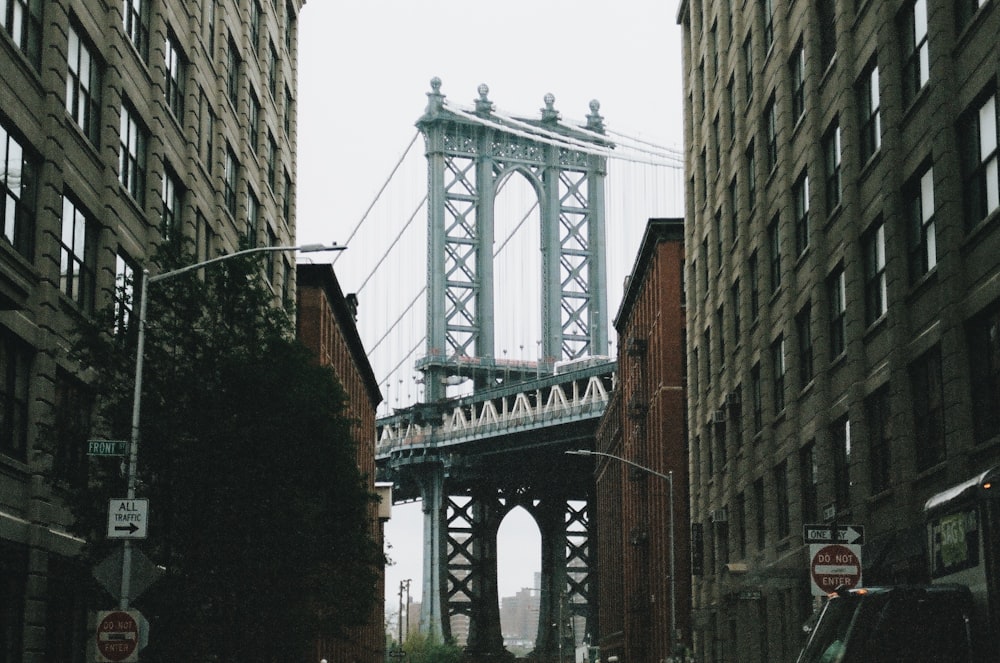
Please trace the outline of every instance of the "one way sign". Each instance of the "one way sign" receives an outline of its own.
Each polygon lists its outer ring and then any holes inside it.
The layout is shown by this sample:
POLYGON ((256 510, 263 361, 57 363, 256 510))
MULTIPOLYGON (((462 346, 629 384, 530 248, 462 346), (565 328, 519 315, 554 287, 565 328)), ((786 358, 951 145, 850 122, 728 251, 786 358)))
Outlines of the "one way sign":
POLYGON ((147 537, 148 512, 148 499, 110 499, 109 503, 108 518, 108 529, 107 534, 108 538, 127 539, 143 539, 147 537))
POLYGON ((859 525, 847 525, 835 526, 827 524, 804 524, 803 529, 803 539, 805 544, 855 544, 860 545, 864 543, 864 527, 859 525))

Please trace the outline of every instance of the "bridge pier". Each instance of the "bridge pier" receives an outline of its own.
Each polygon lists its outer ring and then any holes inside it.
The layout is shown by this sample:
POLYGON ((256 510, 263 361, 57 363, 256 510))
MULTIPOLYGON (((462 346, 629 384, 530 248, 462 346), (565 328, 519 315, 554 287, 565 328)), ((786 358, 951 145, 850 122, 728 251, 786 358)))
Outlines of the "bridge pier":
POLYGON ((422 464, 415 481, 419 487, 422 504, 423 520, 423 575, 420 617, 418 631, 441 642, 445 642, 451 637, 450 622, 444 609, 444 578, 441 571, 445 568, 446 539, 442 530, 445 520, 444 484, 445 480, 443 464, 435 463, 422 464))

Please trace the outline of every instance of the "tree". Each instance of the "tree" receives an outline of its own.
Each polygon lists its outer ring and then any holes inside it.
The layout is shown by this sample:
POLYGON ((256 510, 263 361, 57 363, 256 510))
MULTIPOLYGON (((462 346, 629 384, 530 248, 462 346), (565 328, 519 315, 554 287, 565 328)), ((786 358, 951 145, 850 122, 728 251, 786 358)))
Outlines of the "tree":
POLYGON ((462 659, 463 653, 461 648, 451 643, 440 643, 433 634, 427 635, 420 633, 416 633, 409 636, 403 646, 403 651, 407 653, 406 663, 459 663, 462 659))
MULTIPOLYGON (((150 646, 143 652, 143 661, 281 661, 303 659, 316 636, 335 636, 370 613, 382 556, 371 537, 367 508, 372 499, 357 468, 345 393, 330 369, 318 366, 307 349, 293 339, 291 322, 282 308, 273 306, 273 295, 254 260, 235 258, 203 270, 155 283, 149 289, 139 457, 139 496, 150 499, 149 538, 139 547, 156 563, 166 568, 165 575, 134 603, 151 622, 150 646)), ((92 370, 99 403, 99 427, 91 437, 129 437, 135 353, 134 321, 109 334, 115 311, 109 311, 81 329, 74 356, 92 370)), ((124 480, 116 464, 93 468, 88 484, 80 486, 75 500, 79 533, 92 542, 86 553, 96 561, 107 554, 112 544, 102 540, 107 498, 124 496, 124 480)), ((164 261, 164 268, 195 261, 188 256, 164 261)))

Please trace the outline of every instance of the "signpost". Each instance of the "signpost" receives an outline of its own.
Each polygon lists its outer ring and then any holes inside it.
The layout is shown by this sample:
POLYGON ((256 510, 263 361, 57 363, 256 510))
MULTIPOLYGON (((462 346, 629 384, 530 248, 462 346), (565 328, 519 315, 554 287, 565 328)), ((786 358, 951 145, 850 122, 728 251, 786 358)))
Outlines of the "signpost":
POLYGON ((137 611, 124 611, 98 612, 97 643, 97 661, 103 662, 131 662, 138 661, 139 639, 139 624, 141 617, 137 611))
POLYGON ((115 499, 109 500, 107 537, 115 539, 143 539, 147 537, 148 514, 148 499, 115 499))

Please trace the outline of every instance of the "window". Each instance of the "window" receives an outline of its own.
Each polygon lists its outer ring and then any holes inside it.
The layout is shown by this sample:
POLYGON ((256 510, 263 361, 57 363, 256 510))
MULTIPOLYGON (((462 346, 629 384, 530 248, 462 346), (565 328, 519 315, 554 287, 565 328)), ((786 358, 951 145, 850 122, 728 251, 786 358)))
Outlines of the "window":
POLYGON ((773 92, 764 111, 764 123, 766 134, 766 165, 768 173, 777 167, 777 131, 776 118, 775 97, 773 92))
POLYGON ((791 82, 792 114, 793 122, 796 123, 803 117, 805 108, 804 103, 804 72, 805 56, 801 40, 795 48, 789 63, 791 82))
POLYGON ((773 468, 775 487, 776 513, 776 535, 780 540, 790 535, 790 518, 788 480, 787 461, 783 461, 773 468))
POLYGON ((224 169, 224 199, 226 208, 231 215, 235 217, 237 210, 237 191, 239 163, 232 147, 227 145, 224 169))
POLYGON ((740 559, 745 559, 747 550, 746 513, 746 500, 744 492, 741 492, 736 495, 734 507, 736 523, 736 542, 738 553, 740 559))
POLYGON ((745 66, 745 99, 748 103, 752 97, 754 87, 753 68, 754 62, 752 44, 752 33, 748 33, 743 43, 743 51, 745 66))
POLYGON ((29 386, 31 374, 32 352, 29 346, 22 341, 5 327, 0 326, 0 405, 0 454, 21 460, 26 460, 28 421, 29 386))
POLYGON ((277 144, 272 132, 268 131, 268 153, 267 178, 269 187, 274 191, 277 183, 276 181, 278 165, 277 144))
POLYGON ((818 26, 820 45, 820 61, 821 67, 825 71, 832 62, 836 53, 836 40, 835 3, 825 0, 815 0, 815 5, 818 17, 819 26, 818 26))
POLYGON ((936 346, 910 365, 910 375, 914 413, 915 434, 914 438, 916 463, 918 472, 925 470, 944 460, 945 456, 943 379, 940 347, 936 346))
POLYGON ((842 265, 837 267, 828 279, 827 284, 828 297, 830 310, 830 323, 829 338, 831 359, 835 359, 845 352, 846 326, 846 286, 845 273, 842 265))
POLYGON ((728 137, 730 141, 734 141, 736 134, 736 108, 735 85, 735 77, 731 76, 727 85, 727 93, 728 117, 728 137))
POLYGON ((740 282, 737 278, 732 285, 730 291, 731 310, 733 311, 733 324, 734 354, 740 342, 741 327, 740 304, 740 282))
POLYGON ((269 79, 268 77, 269 88, 272 99, 277 100, 278 67, 278 56, 276 48, 273 42, 269 40, 269 79))
POLYGON ((713 73, 717 79, 719 75, 719 48, 718 25, 717 21, 713 21, 710 31, 710 43, 713 73))
POLYGON ((71 23, 69 28, 67 57, 68 65, 66 87, 66 109, 87 138, 96 145, 99 141, 100 123, 101 66, 95 57, 93 48, 82 40, 75 24, 71 23))
POLYGON ((885 229, 883 221, 879 218, 866 232, 862 237, 865 281, 865 325, 872 325, 886 313, 887 309, 886 259, 885 250, 885 229))
POLYGON ((762 0, 762 7, 764 24, 763 29, 764 49, 765 53, 769 52, 773 46, 774 40, 774 15, 773 0, 762 0))
POLYGON ((748 269, 748 275, 750 283, 750 306, 751 320, 757 320, 759 315, 760 305, 759 280, 759 271, 758 256, 755 250, 749 258, 748 269))
MULTIPOLYGON (((274 283, 276 271, 276 265, 277 267, 282 259, 281 252, 273 252, 271 259, 266 261, 266 277, 269 283, 274 283)), ((273 228, 268 224, 266 228, 267 242, 267 246, 279 246, 276 234, 273 228)))
POLYGON ((212 173, 214 169, 214 158, 215 114, 208 96, 202 88, 200 92, 199 105, 199 151, 201 159, 208 173, 212 173))
POLYGON ((295 37, 296 23, 295 7, 291 4, 286 4, 285 23, 285 45, 287 51, 292 52, 295 37))
POLYGON ((742 447, 743 442, 742 427, 742 389, 741 385, 737 385, 728 400, 729 404, 728 409, 729 409, 728 416, 731 423, 729 427, 733 438, 733 446, 738 449, 742 447))
POLYGON ((732 244, 736 244, 739 234, 739 208, 737 181, 735 175, 730 182, 728 193, 728 197, 730 204, 730 239, 732 244))
POLYGON ((762 429, 763 424, 761 372, 759 362, 751 368, 750 378, 751 404, 753 418, 754 434, 759 433, 762 429))
POLYGON ((722 208, 719 206, 713 218, 714 231, 716 242, 715 248, 716 256, 716 264, 718 269, 722 269, 723 259, 723 237, 722 208))
POLYGON ((773 405, 775 415, 783 411, 785 407, 785 374, 786 370, 785 347, 785 343, 783 335, 779 335, 777 339, 772 342, 770 350, 773 384, 773 405))
POLYGON ((767 235, 769 251, 769 271, 771 291, 773 295, 780 288, 782 276, 781 271, 781 259, 779 225, 779 219, 776 214, 768 225, 767 230, 767 235))
POLYGON ((179 122, 183 122, 184 97, 185 61, 173 35, 168 34, 165 44, 165 96, 168 109, 179 122))
POLYGON ((766 541, 765 495, 763 478, 758 478, 753 483, 754 499, 757 547, 760 551, 765 547, 766 541))
POLYGON ((756 162, 754 141, 750 140, 745 155, 746 168, 747 190, 748 202, 751 209, 755 206, 756 186, 756 162))
POLYGON ((705 385, 706 391, 711 388, 712 380, 711 376, 712 370, 712 359, 711 336, 711 326, 705 329, 703 336, 703 344, 706 366, 706 376, 705 385))
POLYGON ((927 12, 926 0, 914 0, 902 11, 900 31, 902 39, 902 52, 904 60, 902 70, 902 87, 904 105, 910 104, 929 79, 929 58, 927 12))
POLYGON ((249 107, 248 130, 249 134, 248 139, 251 150, 255 153, 257 152, 258 137, 260 133, 260 116, 261 108, 259 100, 255 93, 252 90, 249 94, 249 107))
POLYGON ((144 128, 140 124, 134 109, 123 103, 121 108, 120 127, 120 145, 119 178, 121 184, 137 203, 142 205, 144 201, 145 169, 146 165, 147 134, 144 128))
POLYGON ((971 21, 978 11, 988 0, 955 0, 954 5, 956 17, 956 30, 961 31, 971 21))
POLYGON ((251 5, 250 25, 251 33, 251 40, 252 48, 256 51, 260 42, 262 12, 259 0, 252 0, 251 5))
POLYGON ((876 494, 890 488, 890 481, 892 426, 891 414, 889 404, 889 386, 882 386, 865 400, 865 411, 868 430, 869 450, 868 464, 870 472, 871 490, 872 494, 876 494))
POLYGON ((284 182, 282 210, 284 220, 287 224, 291 224, 291 215, 294 192, 293 190, 291 177, 288 171, 285 169, 284 176, 284 182))
POLYGON ((795 220, 794 226, 795 230, 796 255, 801 256, 807 249, 810 241, 809 220, 809 180, 807 172, 803 172, 793 184, 792 190, 795 220))
POLYGON ((811 440, 799 450, 799 467, 802 519, 804 524, 817 521, 818 516, 818 468, 815 456, 815 443, 811 440))
POLYGON ((286 136, 291 136, 291 131, 292 119, 294 108, 292 95, 290 87, 286 84, 285 89, 285 99, 284 128, 286 136))
POLYGON ((125 34, 130 42, 144 61, 148 58, 149 32, 149 0, 124 0, 123 11, 123 25, 125 34))
POLYGON ((9 133, 4 125, 0 123, 0 228, 3 238, 22 255, 31 260, 33 252, 36 221, 36 211, 37 161, 18 139, 9 133))
POLYGON ((183 187, 178 177, 171 168, 166 167, 162 181, 161 192, 162 213, 161 218, 161 232, 165 241, 177 241, 181 235, 180 224, 181 205, 183 196, 183 187))
POLYGON ((246 234, 246 247, 251 248, 258 246, 258 242, 260 207, 258 198, 252 190, 248 190, 247 195, 247 211, 246 234))
POLYGON ((857 96, 861 114, 860 121, 861 132, 860 139, 861 158, 862 162, 866 162, 880 149, 881 135, 879 77, 877 63, 873 61, 864 71, 858 84, 857 96))
POLYGON ((132 323, 136 289, 137 268, 132 258, 120 250, 116 257, 114 301, 115 322, 113 331, 116 337, 123 338, 133 329, 132 323))
POLYGON ((215 26, 216 4, 217 0, 203 0, 202 23, 202 37, 206 44, 210 59, 214 59, 215 55, 215 26))
POLYGON ((994 303, 990 308, 968 321, 966 331, 969 357, 975 359, 970 362, 970 372, 972 417, 976 442, 981 443, 1000 435, 1000 304, 994 303))
POLYGON ((936 231, 934 211, 933 170, 928 164, 922 172, 918 172, 904 188, 903 196, 908 219, 909 264, 909 275, 912 284, 936 267, 936 231))
POLYGON ((814 378, 814 370, 813 349, 811 327, 811 304, 807 302, 795 317, 798 344, 799 364, 799 378, 800 388, 804 388, 814 378))
POLYGON ((841 168, 841 145, 840 130, 838 121, 836 118, 822 139, 822 148, 824 157, 825 177, 825 188, 827 213, 831 214, 841 204, 842 191, 841 168))
POLYGON ((228 44, 227 59, 227 92, 229 100, 234 107, 238 107, 239 97, 240 70, 242 63, 237 46, 234 40, 231 37, 228 44))
POLYGON ((717 176, 720 169, 721 161, 720 119, 717 113, 712 124, 712 131, 711 135, 712 145, 712 149, 714 164, 714 169, 717 176))
POLYGON ((963 116, 959 129, 960 147, 965 196, 965 223, 968 230, 984 219, 1000 206, 1000 171, 997 158, 998 136, 997 96, 994 91, 987 96, 979 100, 971 111, 963 116))
POLYGON ((37 71, 41 62, 42 0, 4 0, 0 5, 4 29, 10 36, 18 50, 22 52, 37 71))
POLYGON ((830 433, 831 437, 833 468, 834 498, 836 508, 838 514, 850 508, 850 495, 851 431, 849 418, 845 416, 836 421, 831 427, 830 433))
POLYGON ((96 280, 97 245, 97 227, 95 221, 88 215, 67 195, 63 195, 62 208, 62 224, 60 244, 60 290, 84 311, 90 313, 94 311, 96 280))
POLYGON ((725 366, 725 335, 723 331, 724 329, 724 306, 720 304, 716 312, 716 319, 715 326, 717 331, 718 343, 718 355, 720 359, 720 370, 725 366))
POLYGON ((55 413, 54 422, 55 446, 53 454, 53 474, 58 479, 78 485, 85 482, 87 475, 88 459, 85 453, 86 443, 91 427, 92 396, 83 384, 74 378, 66 371, 58 369, 55 382, 55 413))

